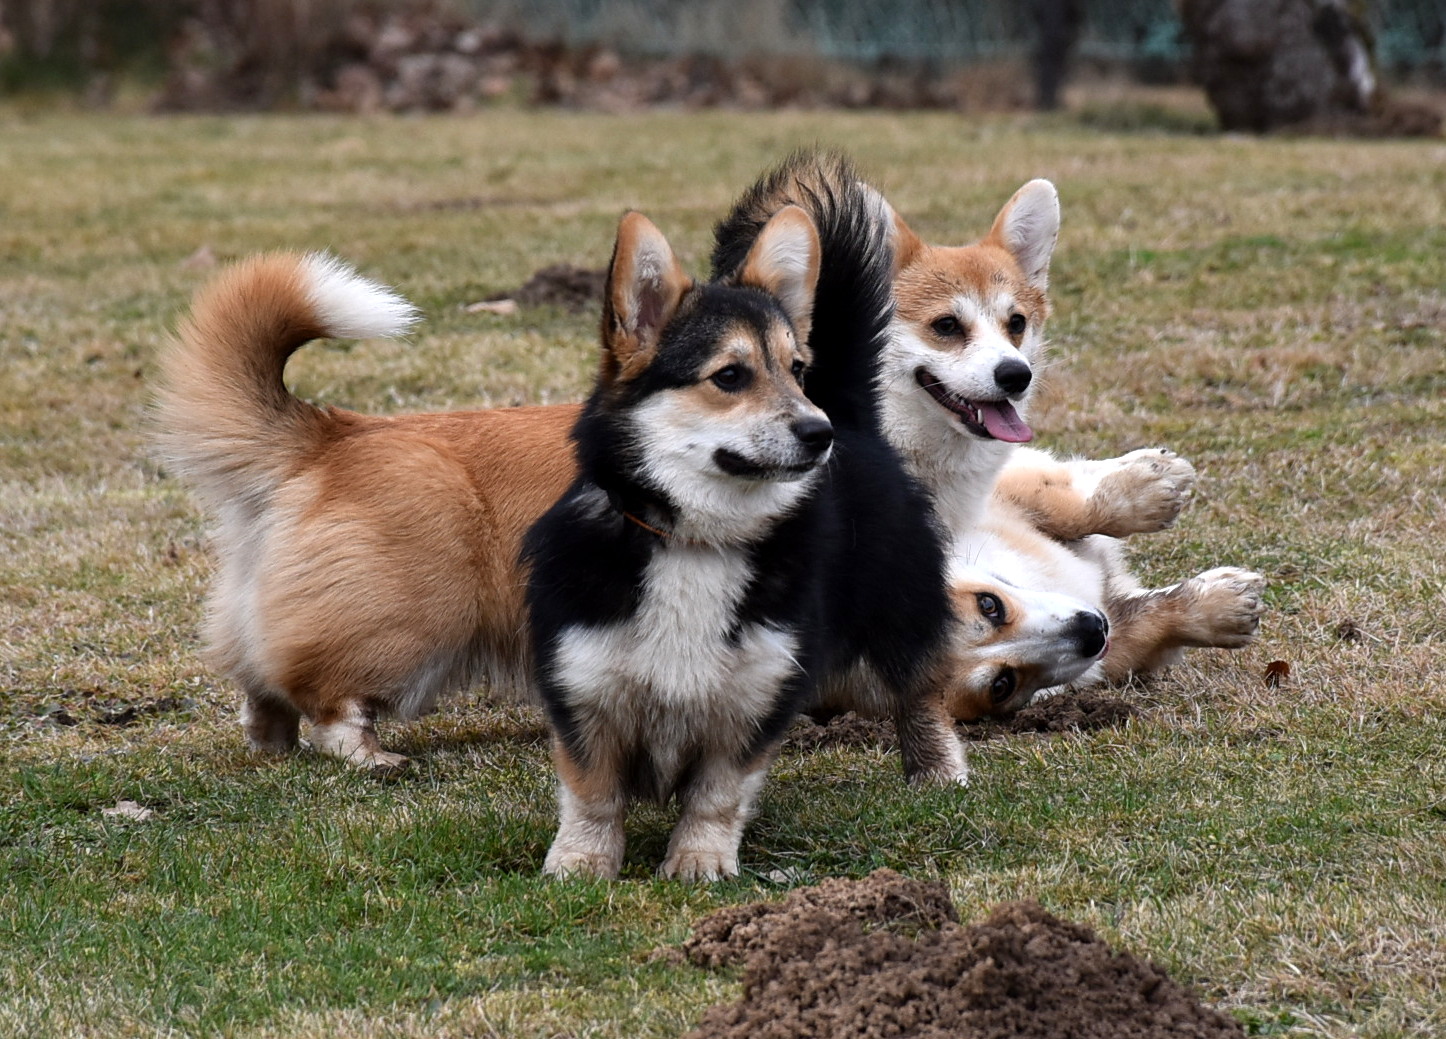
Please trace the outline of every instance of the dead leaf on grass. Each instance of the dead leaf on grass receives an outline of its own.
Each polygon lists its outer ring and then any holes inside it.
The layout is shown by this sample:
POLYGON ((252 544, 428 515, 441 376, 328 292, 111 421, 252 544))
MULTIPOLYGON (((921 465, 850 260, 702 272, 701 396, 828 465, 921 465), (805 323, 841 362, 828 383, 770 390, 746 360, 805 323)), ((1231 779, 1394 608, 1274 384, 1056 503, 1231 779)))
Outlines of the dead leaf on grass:
POLYGON ((1288 662, 1281 660, 1269 662, 1264 671, 1264 680, 1267 687, 1278 688, 1287 680, 1291 672, 1291 668, 1288 662))
POLYGON ((472 303, 467 305, 463 308, 465 313, 470 314, 487 313, 502 316, 512 316, 518 314, 519 306, 515 300, 509 299, 500 299, 498 300, 486 300, 472 303))
POLYGON ((144 822, 149 820, 155 815, 154 811, 130 800, 120 800, 114 806, 102 809, 101 813, 103 816, 127 819, 138 822, 144 822))
POLYGON ((1364 634, 1357 622, 1353 619, 1347 618, 1338 623, 1335 629, 1335 635, 1339 641, 1356 642, 1362 641, 1364 634))

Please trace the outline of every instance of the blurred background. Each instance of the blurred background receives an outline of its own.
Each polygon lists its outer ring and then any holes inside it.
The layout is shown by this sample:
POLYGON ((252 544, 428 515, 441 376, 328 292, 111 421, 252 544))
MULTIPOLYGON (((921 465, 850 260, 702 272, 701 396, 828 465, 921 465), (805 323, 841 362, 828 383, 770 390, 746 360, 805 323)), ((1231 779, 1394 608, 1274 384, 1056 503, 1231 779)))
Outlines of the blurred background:
POLYGON ((615 110, 651 105, 942 108, 964 111, 1066 105, 1071 89, 1105 81, 1201 87, 1221 128, 1260 132, 1284 127, 1381 134, 1440 133, 1440 93, 1446 86, 1446 5, 1440 0, 793 0, 531 0, 525 3, 478 0, 0 0, 0 93, 73 97, 87 105, 145 106, 158 110, 318 109, 354 111, 460 110, 497 103, 552 104, 615 110))

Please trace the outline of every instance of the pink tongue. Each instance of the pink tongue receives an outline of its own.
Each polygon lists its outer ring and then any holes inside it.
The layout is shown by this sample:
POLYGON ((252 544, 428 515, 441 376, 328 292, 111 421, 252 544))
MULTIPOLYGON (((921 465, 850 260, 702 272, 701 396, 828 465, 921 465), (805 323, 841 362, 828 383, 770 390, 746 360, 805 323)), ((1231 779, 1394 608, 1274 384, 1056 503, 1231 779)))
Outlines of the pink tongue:
POLYGON ((1022 420, 1008 400, 996 402, 976 402, 978 413, 983 425, 994 438, 1005 442, 1018 443, 1029 442, 1033 437, 1032 429, 1022 420))

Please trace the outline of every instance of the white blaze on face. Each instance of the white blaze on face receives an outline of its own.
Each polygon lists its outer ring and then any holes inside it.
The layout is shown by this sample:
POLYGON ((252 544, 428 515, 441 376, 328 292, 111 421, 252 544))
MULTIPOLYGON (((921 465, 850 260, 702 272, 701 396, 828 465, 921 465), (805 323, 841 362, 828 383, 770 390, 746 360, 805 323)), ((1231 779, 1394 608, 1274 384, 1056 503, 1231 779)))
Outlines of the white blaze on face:
POLYGON ((1009 583, 996 574, 973 566, 951 567, 950 580, 959 621, 953 627, 953 648, 958 659, 967 662, 971 680, 986 686, 1002 666, 1013 666, 1037 676, 1037 686, 1063 685, 1080 677, 1096 660, 1080 655, 1072 628, 1079 613, 1098 612, 1087 602, 1070 596, 1009 583), (970 597, 986 593, 999 598, 1005 612, 1005 622, 997 627, 971 611, 970 597))
POLYGON ((737 540, 753 537, 796 508, 810 492, 830 453, 825 451, 809 470, 789 471, 811 459, 802 450, 792 424, 807 414, 822 414, 800 397, 801 406, 752 407, 745 398, 729 408, 699 405, 695 387, 655 392, 629 416, 642 478, 665 495, 677 510, 676 535, 708 541, 737 540), (775 478, 753 479, 728 473, 719 467, 716 456, 722 450, 764 468, 779 467, 775 478))

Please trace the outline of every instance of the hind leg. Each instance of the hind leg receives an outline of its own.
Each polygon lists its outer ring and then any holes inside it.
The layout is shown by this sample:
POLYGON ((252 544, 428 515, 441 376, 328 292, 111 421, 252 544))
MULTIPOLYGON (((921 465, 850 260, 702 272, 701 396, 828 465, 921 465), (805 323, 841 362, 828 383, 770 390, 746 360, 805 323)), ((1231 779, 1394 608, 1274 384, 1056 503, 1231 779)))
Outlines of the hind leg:
POLYGON ((1133 592, 1111 600, 1105 608, 1111 622, 1110 649, 1103 662, 1103 677, 1116 681, 1166 665, 1176 659, 1183 649, 1193 647, 1241 648, 1254 640, 1263 608, 1264 576, 1235 567, 1223 567, 1204 572, 1169 588, 1133 592))
POLYGON ((300 712, 284 698, 261 686, 247 684, 245 691, 245 698, 241 710, 241 721, 248 746, 255 750, 275 754, 294 752, 299 746, 299 732, 300 712))
POLYGON ((354 701, 346 701, 338 707, 320 713, 313 718, 310 737, 313 746, 320 751, 362 768, 391 769, 403 767, 409 762, 405 756, 385 751, 381 748, 375 728, 375 712, 354 701))

